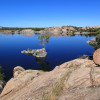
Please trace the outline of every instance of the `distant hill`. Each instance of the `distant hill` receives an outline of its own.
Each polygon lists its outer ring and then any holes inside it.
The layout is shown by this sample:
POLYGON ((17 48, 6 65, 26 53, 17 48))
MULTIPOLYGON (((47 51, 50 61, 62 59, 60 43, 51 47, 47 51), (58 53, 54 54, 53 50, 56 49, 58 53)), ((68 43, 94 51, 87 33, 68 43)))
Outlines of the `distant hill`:
POLYGON ((0 27, 0 30, 5 32, 9 32, 7 31, 15 33, 13 32, 20 32, 24 33, 22 32, 26 33, 27 31, 27 33, 31 32, 32 33, 47 34, 47 33, 51 34, 60 35, 58 34, 62 35, 60 34, 66 35, 66 33, 73 33, 78 32, 78 34, 82 33, 83 35, 84 33, 81 32, 86 32, 90 33, 88 32, 93 33, 100 33, 100 26, 92 26, 84 27, 70 26, 63 26, 61 27, 49 27, 43 28, 35 27, 37 28, 33 27, 28 28, 30 27, 23 28, 25 27, 21 28, 23 27, 0 27))

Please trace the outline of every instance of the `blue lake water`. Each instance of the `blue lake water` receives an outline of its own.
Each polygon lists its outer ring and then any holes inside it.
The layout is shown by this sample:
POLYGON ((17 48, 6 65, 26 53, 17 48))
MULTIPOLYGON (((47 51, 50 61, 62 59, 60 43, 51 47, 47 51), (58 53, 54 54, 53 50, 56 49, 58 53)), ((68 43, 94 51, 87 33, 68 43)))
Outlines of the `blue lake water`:
POLYGON ((40 61, 35 58, 32 55, 28 56, 30 55, 21 54, 22 49, 23 50, 27 50, 27 48, 36 49, 40 49, 44 47, 41 44, 39 38, 38 40, 39 35, 34 35, 28 36, 20 34, 14 34, 6 35, 1 32, 0 33, 0 64, 3 68, 6 78, 7 79, 11 78, 13 73, 13 68, 17 66, 21 66, 27 69, 43 70, 48 71, 54 69, 55 67, 56 66, 68 61, 72 60, 81 56, 85 54, 88 55, 92 55, 92 53, 94 50, 94 48, 88 45, 86 42, 87 41, 95 37, 93 36, 83 36, 79 35, 71 36, 65 36, 57 37, 51 36, 47 44, 46 42, 46 50, 48 53, 47 57, 44 60, 40 61))

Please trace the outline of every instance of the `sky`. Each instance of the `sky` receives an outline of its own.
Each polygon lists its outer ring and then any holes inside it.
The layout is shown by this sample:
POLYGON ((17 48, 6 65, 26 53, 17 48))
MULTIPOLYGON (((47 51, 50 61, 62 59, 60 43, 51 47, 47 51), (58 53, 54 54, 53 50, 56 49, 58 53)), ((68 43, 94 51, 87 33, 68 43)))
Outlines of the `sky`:
POLYGON ((0 0, 0 26, 9 27, 45 27, 62 26, 72 25, 75 26, 100 26, 100 0, 0 0))

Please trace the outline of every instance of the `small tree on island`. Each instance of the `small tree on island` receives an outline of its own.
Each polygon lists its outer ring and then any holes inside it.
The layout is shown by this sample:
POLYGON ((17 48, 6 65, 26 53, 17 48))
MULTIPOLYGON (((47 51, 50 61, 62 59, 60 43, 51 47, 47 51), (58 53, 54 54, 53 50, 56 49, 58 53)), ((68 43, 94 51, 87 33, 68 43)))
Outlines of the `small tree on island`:
POLYGON ((41 45, 45 46, 43 47, 46 48, 46 43, 48 43, 50 38, 50 36, 48 35, 42 35, 38 37, 40 41, 40 45, 41 45))

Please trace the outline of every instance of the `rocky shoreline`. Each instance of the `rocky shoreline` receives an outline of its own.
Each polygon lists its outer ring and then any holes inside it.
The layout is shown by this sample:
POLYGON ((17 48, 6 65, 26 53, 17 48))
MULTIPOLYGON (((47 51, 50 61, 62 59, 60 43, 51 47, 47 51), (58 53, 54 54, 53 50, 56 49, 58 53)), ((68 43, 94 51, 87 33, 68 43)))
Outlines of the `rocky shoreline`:
POLYGON ((13 73, 13 78, 8 81, 1 94, 0 95, 0 100, 66 100, 64 99, 71 100, 99 100, 100 98, 100 87, 99 89, 100 83, 100 63, 97 63, 98 61, 100 62, 100 55, 97 54, 100 52, 100 49, 99 49, 94 53, 93 58, 93 60, 90 60, 91 57, 85 55, 78 59, 73 60, 65 63, 56 67, 53 71, 47 72, 40 71, 34 70, 26 70, 23 68, 19 66, 15 67, 13 73))
POLYGON ((3 30, 2 32, 6 34, 13 33, 26 35, 41 34, 45 34, 53 36, 59 36, 74 35, 79 34, 83 35, 87 35, 97 33, 93 31, 92 30, 95 29, 100 29, 100 25, 99 27, 80 27, 68 26, 65 26, 61 27, 50 27, 39 30, 36 31, 36 30, 33 29, 35 28, 31 29, 33 28, 30 29, 26 28, 28 29, 23 29, 19 30, 15 29, 17 30, 3 30), (90 29, 91 31, 89 32, 90 29))
POLYGON ((99 47, 100 49, 100 34, 98 34, 95 38, 88 41, 86 42, 93 47, 95 48, 93 49, 97 50, 99 47))
POLYGON ((97 45, 96 38, 92 39, 86 42, 88 43, 88 44, 94 47, 97 45))
MULTIPOLYGON (((83 56, 79 58, 65 63, 61 65, 55 67, 55 69, 49 72, 40 71, 36 70, 25 70, 23 67, 19 66, 15 67, 13 71, 13 78, 10 79, 6 84, 3 90, 0 95, 0 100, 99 100, 100 98, 100 48, 93 53, 93 56, 91 56, 83 55, 83 56)), ((32 54, 34 56, 40 53, 46 52, 45 48, 41 49, 37 49, 33 50, 29 49, 26 51, 25 50, 20 53, 28 54, 32 54)), ((93 39, 87 42, 87 43, 93 46, 96 42, 96 39, 93 39)), ((36 57, 40 57, 39 55, 36 57)))
POLYGON ((100 88, 97 86, 100 86, 100 69, 92 60, 84 59, 78 59, 68 62, 56 67, 53 71, 49 72, 45 72, 33 70, 26 70, 21 67, 15 67, 13 72, 14 74, 13 78, 8 81, 0 96, 0 100, 66 100, 64 99, 71 100, 98 100, 100 93, 99 95, 100 88), (95 93, 97 96, 95 97, 95 93), (96 91, 93 90, 95 89, 96 91), (74 95, 73 93, 74 91, 74 95), (97 98, 95 99, 93 98, 97 98), (87 96, 84 96, 85 95, 87 96))

